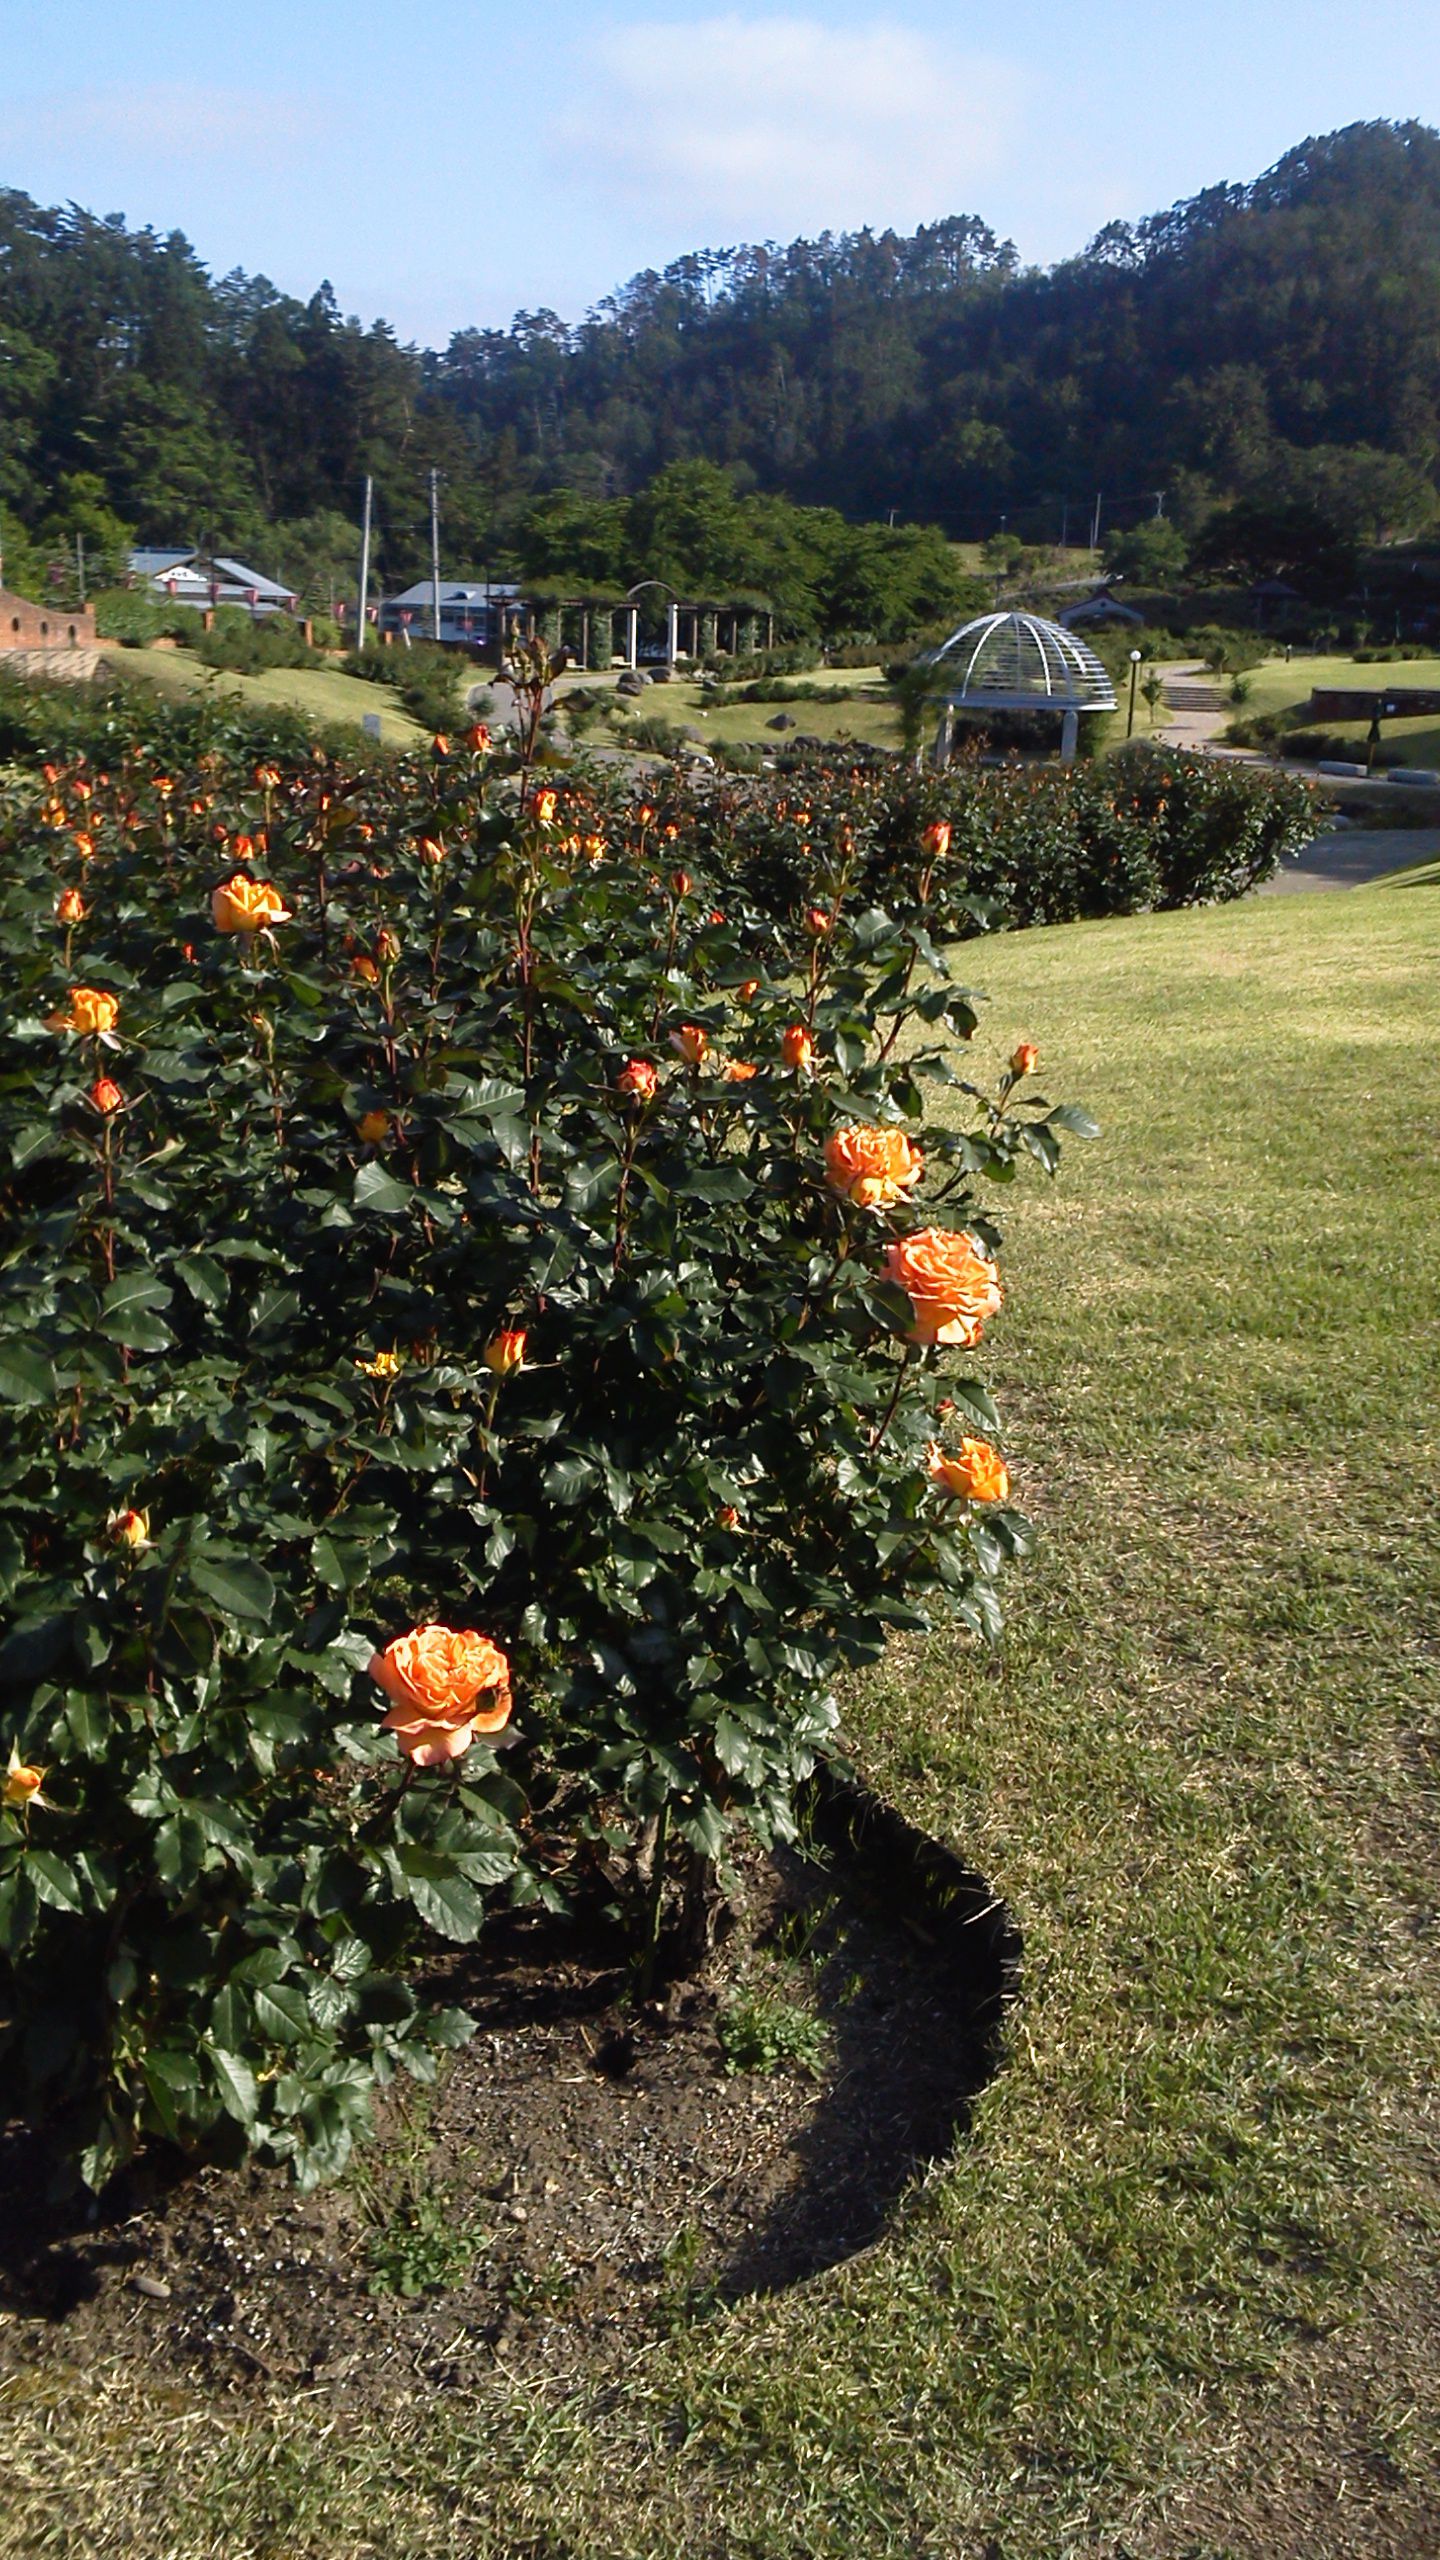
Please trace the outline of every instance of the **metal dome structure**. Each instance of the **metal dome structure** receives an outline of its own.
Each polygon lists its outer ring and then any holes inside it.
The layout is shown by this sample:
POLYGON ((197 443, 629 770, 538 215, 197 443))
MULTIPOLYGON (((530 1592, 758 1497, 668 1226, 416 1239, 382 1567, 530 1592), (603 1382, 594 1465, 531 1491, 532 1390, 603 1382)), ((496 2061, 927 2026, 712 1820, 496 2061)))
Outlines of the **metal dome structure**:
POLYGON ((1080 713, 1113 711, 1117 706, 1111 678, 1101 660, 1086 643, 1059 623, 1022 611, 995 612, 972 619, 952 634, 932 656, 936 695, 946 705, 936 752, 940 761, 948 747, 949 716, 957 707, 998 711, 1054 711, 1063 718, 1061 755, 1067 761, 1074 755, 1080 713))

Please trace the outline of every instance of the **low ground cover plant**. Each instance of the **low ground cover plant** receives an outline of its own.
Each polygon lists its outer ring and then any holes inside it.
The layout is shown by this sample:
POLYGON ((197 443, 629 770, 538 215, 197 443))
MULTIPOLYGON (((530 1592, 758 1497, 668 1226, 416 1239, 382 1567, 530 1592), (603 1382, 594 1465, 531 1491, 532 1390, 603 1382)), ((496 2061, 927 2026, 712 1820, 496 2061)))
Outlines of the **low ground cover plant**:
POLYGON ((406 1959, 426 1935, 473 1940, 490 1903, 608 1894, 645 1948, 702 1938, 733 1828, 787 1837, 797 1788, 835 1733, 834 1678, 940 1614, 993 1637, 1000 1571, 1026 1544, 976 1353, 1004 1298, 988 1191, 1090 1124, 1036 1095, 1034 1050, 970 1070, 976 1007, 937 943, 936 860, 874 901, 858 831, 812 831, 807 905, 784 911, 697 815, 556 785, 477 731, 362 770, 316 751, 256 762, 219 713, 131 739, 116 711, 104 762, 81 752, 4 785, 0 933, 9 998, 0 1061, 6 1153, 0 1184, 0 1589, 7 1615, 0 1669, 0 2063, 11 2099, 46 2119, 95 2184, 147 2134, 233 2158, 247 2146, 312 2178, 340 2167, 381 2083, 402 2067, 423 2079, 467 2021, 421 1995, 406 1959), (965 1130, 926 1117, 936 1078, 969 1100, 965 1130))

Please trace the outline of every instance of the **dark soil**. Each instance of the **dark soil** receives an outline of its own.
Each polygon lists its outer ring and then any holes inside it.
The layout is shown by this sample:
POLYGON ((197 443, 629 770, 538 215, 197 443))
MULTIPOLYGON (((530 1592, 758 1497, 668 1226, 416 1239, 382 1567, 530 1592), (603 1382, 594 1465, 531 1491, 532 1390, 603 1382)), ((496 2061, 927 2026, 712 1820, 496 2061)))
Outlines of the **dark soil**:
POLYGON ((437 1993, 468 2008, 478 2030, 435 2089, 390 2094, 375 2142, 342 2183, 306 2197, 274 2171, 176 2173, 159 2160, 141 2163, 101 2211, 47 2204, 43 2147, 17 2128, 0 2137, 0 2364, 121 2356, 177 2383, 240 2391, 303 2387, 381 2405, 425 2380, 461 2386, 492 2368, 603 2371, 657 2336, 743 2294, 787 2287, 875 2242, 914 2176, 964 2136, 969 2102, 995 2064, 998 2018, 1018 1961, 1014 1931, 980 1879, 873 1801, 832 1789, 816 1811, 829 1859, 755 1858, 741 1876, 733 1927, 701 1975, 637 2002, 621 1945, 601 1920, 507 1917, 435 1979, 437 1993), (780 2001, 783 2021, 818 2035, 823 2067, 731 2071, 721 2029, 731 2004, 754 1994, 780 2001))

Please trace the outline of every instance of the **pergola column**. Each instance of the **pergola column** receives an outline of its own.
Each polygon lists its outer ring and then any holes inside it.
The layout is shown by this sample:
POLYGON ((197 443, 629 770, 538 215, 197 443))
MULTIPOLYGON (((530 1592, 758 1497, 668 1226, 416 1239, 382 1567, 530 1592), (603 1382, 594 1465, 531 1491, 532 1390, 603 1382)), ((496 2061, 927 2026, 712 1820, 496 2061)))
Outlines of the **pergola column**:
POLYGON ((638 667, 638 608, 632 604, 626 608, 626 624, 625 657, 627 667, 633 672, 638 667))
POLYGON ((667 608, 666 660, 672 671, 676 664, 679 653, 679 605, 672 599, 667 608))
POLYGON ((1063 764, 1072 763, 1075 759, 1078 744, 1079 724, 1079 712, 1073 708, 1065 711, 1062 723, 1060 759, 1063 764))

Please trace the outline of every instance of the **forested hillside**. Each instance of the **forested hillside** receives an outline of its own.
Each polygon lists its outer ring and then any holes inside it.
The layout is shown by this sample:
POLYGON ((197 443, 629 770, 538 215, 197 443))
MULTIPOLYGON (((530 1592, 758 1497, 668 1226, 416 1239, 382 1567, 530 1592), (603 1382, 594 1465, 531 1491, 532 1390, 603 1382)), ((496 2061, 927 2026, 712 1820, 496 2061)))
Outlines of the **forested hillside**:
MULTIPOLYGON (((444 352, 424 352, 343 317, 325 285, 306 304, 240 272, 212 282, 186 240, 0 193, 0 499, 12 565, 34 541, 207 540, 289 562, 291 576, 350 566, 361 475, 374 471, 386 577, 423 566, 426 472, 443 473, 447 565, 624 576, 656 527, 618 505, 671 463, 702 457, 727 468, 740 494, 821 504, 851 519, 899 517, 972 538, 1008 524, 1033 541, 1082 536, 1100 491, 1106 526, 1138 523, 1156 502, 1193 532, 1233 500, 1310 511, 1351 540, 1417 530, 1431 514, 1440 437, 1440 135, 1421 125, 1373 124, 1305 143, 1252 185, 1223 185, 1134 226, 1112 225, 1082 254, 1049 271, 1028 270, 978 219, 961 215, 902 238, 885 232, 700 253, 636 278, 572 328, 548 312, 520 314, 509 331, 460 331, 444 352)), ((788 518, 771 508, 768 542, 783 560, 788 518)))

